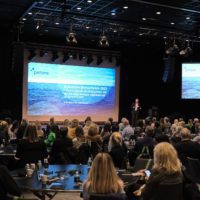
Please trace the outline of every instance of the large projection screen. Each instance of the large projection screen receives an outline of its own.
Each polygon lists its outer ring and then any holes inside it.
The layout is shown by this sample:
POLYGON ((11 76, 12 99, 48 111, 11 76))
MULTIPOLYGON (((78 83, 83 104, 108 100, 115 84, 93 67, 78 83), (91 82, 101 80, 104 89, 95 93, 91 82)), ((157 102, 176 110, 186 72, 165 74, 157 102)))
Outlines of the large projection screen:
POLYGON ((91 116, 94 121, 104 121, 111 117, 116 121, 118 121, 119 93, 119 68, 103 66, 93 66, 69 64, 62 64, 58 63, 27 61, 24 67, 23 100, 23 117, 31 121, 39 120, 40 121, 48 121, 50 117, 55 117, 55 121, 62 121, 65 119, 78 119, 82 122, 87 116, 91 116))
POLYGON ((200 99, 200 63, 183 63, 182 66, 182 84, 181 95, 182 99, 200 99))

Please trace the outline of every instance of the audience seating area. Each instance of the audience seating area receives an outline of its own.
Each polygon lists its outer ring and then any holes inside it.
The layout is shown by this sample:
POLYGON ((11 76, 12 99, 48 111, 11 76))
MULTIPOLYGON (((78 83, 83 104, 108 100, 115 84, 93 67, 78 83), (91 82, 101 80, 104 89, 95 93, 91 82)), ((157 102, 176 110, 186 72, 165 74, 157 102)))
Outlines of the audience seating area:
MULTIPOLYGON (((59 164, 63 165, 74 164, 86 164, 91 165, 87 161, 92 161, 99 152, 104 152, 110 154, 113 159, 114 164, 117 169, 124 168, 131 173, 136 172, 142 169, 146 169, 151 170, 154 162, 153 154, 149 150, 154 147, 159 143, 167 141, 174 146, 192 184, 200 185, 200 143, 194 139, 200 134, 200 126, 197 126, 199 122, 195 120, 190 126, 182 119, 169 120, 167 117, 158 119, 147 117, 149 118, 139 120, 133 128, 130 124, 128 120, 124 118, 119 124, 109 119, 105 124, 99 125, 94 122, 89 117, 89 126, 87 132, 84 132, 85 123, 80 125, 76 119, 67 125, 58 125, 52 117, 47 125, 43 125, 42 134, 38 135, 38 122, 29 122, 25 119, 21 121, 14 131, 11 131, 12 123, 8 124, 8 119, 5 119, 0 122, 0 164, 6 166, 10 171, 25 167, 27 163, 33 163, 37 164, 40 159, 43 164, 46 158, 50 164, 59 164), (107 142, 107 146, 105 149, 105 139, 107 142), (120 155, 123 159, 119 163, 120 155), (126 137, 130 134, 133 137, 126 137), (155 123, 160 125, 155 127, 155 123), (117 129, 120 125, 121 130, 117 129), (54 146, 58 144, 59 148, 54 146), (140 132, 136 132, 139 128, 140 132), (116 130, 113 131, 113 126, 116 130)), ((160 184, 157 190, 157 195, 156 200, 184 200, 184 189, 183 184, 172 184, 160 184)), ((115 195, 92 194, 88 200, 120 200, 123 198, 115 195)), ((197 188, 196 192, 199 192, 197 188)))

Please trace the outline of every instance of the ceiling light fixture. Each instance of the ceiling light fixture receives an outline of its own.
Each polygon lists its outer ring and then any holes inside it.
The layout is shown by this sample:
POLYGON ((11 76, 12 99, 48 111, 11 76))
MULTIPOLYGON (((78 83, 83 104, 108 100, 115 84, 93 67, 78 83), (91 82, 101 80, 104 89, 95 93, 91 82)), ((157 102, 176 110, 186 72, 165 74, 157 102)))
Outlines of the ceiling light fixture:
POLYGON ((128 6, 123 6, 123 9, 128 9, 128 6))
POLYGON ((101 36, 100 35, 99 46, 102 47, 109 47, 109 42, 107 36, 106 37, 103 30, 103 32, 101 36))
POLYGON ((148 19, 143 17, 142 20, 144 21, 148 19))
POLYGON ((87 0, 87 3, 92 3, 92 0, 87 0))
POLYGON ((172 44, 173 45, 169 45, 169 47, 167 44, 167 40, 165 43, 166 46, 168 46, 168 48, 167 47, 165 52, 167 55, 174 56, 179 54, 179 48, 177 44, 176 43, 175 36, 172 44))
POLYGON ((36 29, 37 31, 40 27, 40 23, 41 22, 37 21, 36 29))
POLYGON ((179 53, 181 56, 186 57, 190 56, 192 53, 192 47, 191 49, 190 44, 189 40, 186 40, 185 46, 184 44, 182 49, 179 53))
POLYGON ((157 11, 156 14, 159 15, 162 13, 159 11, 157 11))
POLYGON ((73 32, 72 27, 72 25, 70 25, 70 31, 66 37, 67 43, 71 44, 69 45, 73 45, 77 44, 77 41, 75 35, 77 35, 73 32))

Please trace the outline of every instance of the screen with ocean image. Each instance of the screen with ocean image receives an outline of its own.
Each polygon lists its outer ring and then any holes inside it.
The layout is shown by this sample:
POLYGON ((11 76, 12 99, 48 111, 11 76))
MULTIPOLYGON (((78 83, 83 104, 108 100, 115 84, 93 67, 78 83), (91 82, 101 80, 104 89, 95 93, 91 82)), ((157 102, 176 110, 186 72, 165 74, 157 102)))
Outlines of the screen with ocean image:
POLYGON ((182 99, 200 99, 200 63, 183 63, 182 66, 182 91, 181 95, 182 99))
POLYGON ((101 115, 111 116, 115 113, 116 103, 116 68, 93 67, 89 66, 81 66, 71 65, 57 64, 34 62, 29 62, 27 72, 27 83, 26 112, 27 116, 74 116, 72 117, 85 116, 101 115))

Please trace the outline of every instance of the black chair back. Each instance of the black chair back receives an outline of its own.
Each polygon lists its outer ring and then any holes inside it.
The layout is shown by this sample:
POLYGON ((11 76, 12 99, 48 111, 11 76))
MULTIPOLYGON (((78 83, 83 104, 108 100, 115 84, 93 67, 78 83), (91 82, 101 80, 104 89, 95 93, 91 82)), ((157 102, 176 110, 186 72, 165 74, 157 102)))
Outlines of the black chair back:
POLYGON ((158 192, 156 192, 154 200, 183 200, 183 183, 169 183, 165 184, 163 183, 159 185, 156 190, 158 192))
POLYGON ((124 196, 120 194, 91 194, 89 200, 125 200, 125 196, 124 196))
POLYGON ((151 169, 153 165, 153 161, 152 159, 138 158, 137 158, 134 165, 132 170, 133 172, 137 172, 139 170, 144 169, 151 170, 151 169))
POLYGON ((198 159, 187 157, 188 163, 188 170, 187 168, 188 173, 192 176, 193 180, 195 180, 195 181, 200 183, 200 163, 199 159, 198 159))

